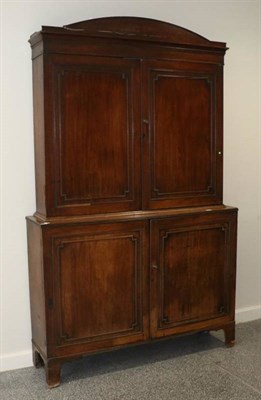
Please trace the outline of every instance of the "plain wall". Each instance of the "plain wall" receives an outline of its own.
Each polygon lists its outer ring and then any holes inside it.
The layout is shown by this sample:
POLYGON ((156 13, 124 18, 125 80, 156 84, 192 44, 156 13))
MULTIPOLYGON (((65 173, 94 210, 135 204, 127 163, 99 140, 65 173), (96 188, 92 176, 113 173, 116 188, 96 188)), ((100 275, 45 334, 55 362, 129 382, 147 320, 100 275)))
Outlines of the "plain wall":
POLYGON ((1 305, 1 359, 2 369, 10 369, 31 365, 31 336, 27 260, 27 250, 25 216, 34 214, 35 207, 32 90, 31 50, 27 41, 31 33, 41 29, 41 25, 60 26, 89 18, 118 15, 139 16, 153 18, 173 23, 187 28, 212 40, 227 42, 229 48, 225 60, 224 123, 224 203, 239 207, 237 298, 237 321, 245 321, 261 317, 260 266, 260 193, 261 189, 260 170, 260 1, 129 1, 96 1, 10 1, 2 2, 2 101, 2 187, 1 194, 2 198, 1 305))

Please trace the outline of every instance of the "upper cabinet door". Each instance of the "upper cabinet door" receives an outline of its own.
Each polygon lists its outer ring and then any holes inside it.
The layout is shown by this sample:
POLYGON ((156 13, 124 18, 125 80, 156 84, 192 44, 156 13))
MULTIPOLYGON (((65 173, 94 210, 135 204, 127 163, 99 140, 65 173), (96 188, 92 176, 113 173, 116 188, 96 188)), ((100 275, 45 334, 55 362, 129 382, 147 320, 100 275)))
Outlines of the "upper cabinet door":
POLYGON ((139 193, 140 181, 140 139, 138 135, 140 131, 140 63, 136 60, 103 57, 54 55, 48 57, 45 66, 45 112, 49 117, 45 120, 47 164, 46 171, 46 179, 47 215, 76 215, 93 213, 134 210, 140 207, 139 193))
POLYGON ((222 204, 222 104, 222 65, 205 64, 197 62, 165 61, 143 61, 143 109, 142 114, 144 143, 143 172, 143 208, 153 209, 211 204, 222 204))

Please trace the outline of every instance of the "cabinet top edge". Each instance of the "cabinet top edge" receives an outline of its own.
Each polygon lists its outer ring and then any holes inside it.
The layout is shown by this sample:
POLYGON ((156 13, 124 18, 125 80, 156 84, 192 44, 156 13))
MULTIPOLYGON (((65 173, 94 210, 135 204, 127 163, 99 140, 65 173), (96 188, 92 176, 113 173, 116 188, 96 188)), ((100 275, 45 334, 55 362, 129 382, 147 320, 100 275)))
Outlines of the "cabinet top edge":
POLYGON ((62 36, 67 37, 89 37, 119 39, 136 41, 157 42, 155 43, 167 44, 178 47, 193 48, 199 48, 208 50, 225 52, 227 50, 226 43, 222 42, 211 41, 196 33, 182 27, 170 23, 147 18, 133 17, 107 17, 103 18, 92 19, 71 24, 62 27, 42 26, 42 30, 31 35, 29 42, 33 47, 48 37, 57 37, 62 36))
POLYGON ((149 219, 156 219, 186 215, 203 214, 208 214, 220 212, 237 212, 238 208, 230 206, 220 205, 216 206, 211 206, 187 208, 172 209, 158 210, 147 210, 124 212, 111 213, 76 216, 62 217, 46 217, 36 212, 33 216, 27 216, 26 219, 41 226, 70 224, 89 223, 97 223, 101 222, 105 223, 109 223, 125 221, 131 221, 149 219))

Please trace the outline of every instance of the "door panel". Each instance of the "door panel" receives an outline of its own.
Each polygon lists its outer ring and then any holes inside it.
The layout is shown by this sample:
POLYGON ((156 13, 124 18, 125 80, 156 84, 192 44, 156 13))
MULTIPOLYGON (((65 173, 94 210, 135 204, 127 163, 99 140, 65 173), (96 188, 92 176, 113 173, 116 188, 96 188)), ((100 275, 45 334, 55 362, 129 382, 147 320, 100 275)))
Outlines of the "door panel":
POLYGON ((220 89, 222 85, 220 68, 209 66, 201 66, 190 63, 159 61, 148 61, 143 64, 143 82, 144 88, 143 107, 144 123, 147 127, 147 140, 145 140, 145 150, 143 179, 145 188, 143 199, 143 208, 163 208, 216 203, 221 203, 222 191, 222 139, 222 113, 217 114, 217 110, 222 99, 220 89))
POLYGON ((127 222, 123 224, 92 225, 69 230, 65 227, 59 232, 51 233, 52 249, 54 256, 53 274, 56 291, 53 295, 55 297, 54 322, 55 327, 54 342, 56 348, 61 348, 68 345, 73 346, 81 345, 95 347, 96 342, 103 342, 103 346, 107 347, 111 342, 122 344, 142 340, 148 337, 147 284, 148 253, 147 238, 147 222, 127 222))
POLYGON ((54 88, 53 105, 55 147, 53 151, 53 143, 49 143, 51 154, 54 150, 54 168, 50 172, 56 175, 49 180, 54 186, 55 199, 53 206, 57 208, 56 214, 83 214, 112 211, 124 211, 136 209, 139 204, 140 168, 140 147, 139 132, 140 116, 139 61, 88 56, 84 57, 54 56, 49 67, 49 72, 52 76, 54 88))
POLYGON ((152 309, 151 320, 152 336, 162 336, 176 332, 181 325, 191 325, 215 318, 230 318, 233 308, 231 302, 231 293, 234 293, 235 255, 235 218, 220 216, 215 217, 201 216, 174 218, 170 220, 163 220, 153 221, 151 227, 151 259, 152 267, 151 271, 152 287, 151 297, 152 309))

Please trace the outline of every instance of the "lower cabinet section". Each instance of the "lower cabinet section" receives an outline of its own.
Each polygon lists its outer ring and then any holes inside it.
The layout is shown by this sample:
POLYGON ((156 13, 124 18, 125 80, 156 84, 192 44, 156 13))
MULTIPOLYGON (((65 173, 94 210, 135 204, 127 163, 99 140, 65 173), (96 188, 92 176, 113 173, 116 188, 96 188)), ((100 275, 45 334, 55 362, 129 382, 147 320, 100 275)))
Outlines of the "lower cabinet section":
POLYGON ((47 382, 51 388, 60 384, 60 369, 63 362, 92 352, 115 348, 130 344, 145 342, 152 339, 188 332, 215 329, 225 329, 227 344, 233 345, 234 333, 236 239, 237 210, 229 208, 220 211, 189 213, 153 218, 152 214, 139 215, 135 221, 118 221, 115 215, 115 222, 98 220, 90 218, 77 222, 70 220, 39 222, 33 217, 27 218, 29 251, 29 266, 34 363, 37 367, 43 362, 46 368, 47 382))

